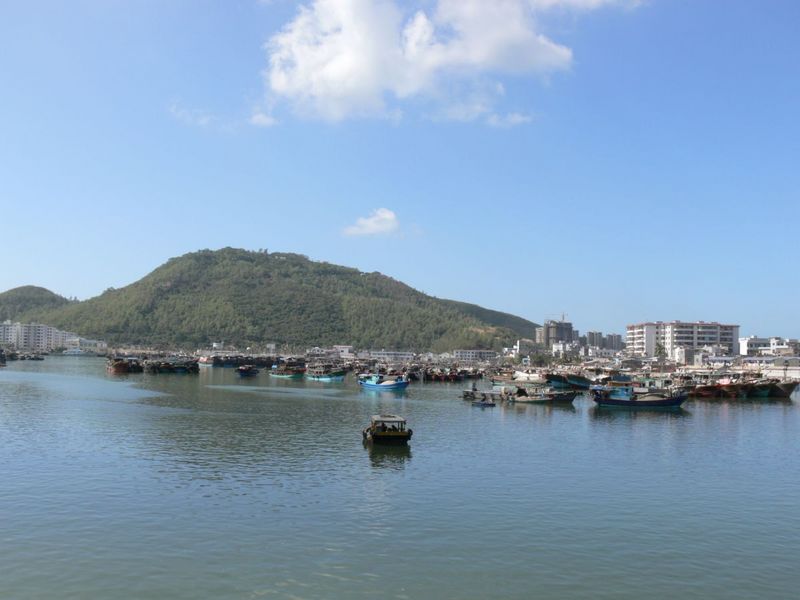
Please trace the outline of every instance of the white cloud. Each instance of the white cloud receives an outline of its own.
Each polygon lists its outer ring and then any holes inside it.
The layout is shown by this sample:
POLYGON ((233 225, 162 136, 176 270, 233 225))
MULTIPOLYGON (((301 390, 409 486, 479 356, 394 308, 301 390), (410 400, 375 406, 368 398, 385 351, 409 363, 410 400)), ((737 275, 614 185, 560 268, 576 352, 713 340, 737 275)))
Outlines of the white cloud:
POLYGON ((216 122, 216 118, 205 110, 199 109, 192 109, 184 107, 178 101, 173 101, 168 108, 170 114, 177 120, 187 125, 202 127, 208 127, 216 122))
POLYGON ((568 69, 572 63, 572 50, 549 39, 540 30, 537 17, 543 12, 559 8, 574 11, 595 9, 605 4, 632 4, 637 0, 414 0, 425 9, 403 11, 397 0, 310 0, 285 27, 266 43, 269 65, 264 74, 269 103, 283 100, 300 114, 332 121, 353 117, 387 117, 398 114, 400 104, 415 101, 435 106, 434 111, 447 118, 472 119, 493 115, 495 105, 502 95, 502 87, 496 80, 500 77, 544 77, 551 73, 568 69))
POLYGON ((487 124, 493 127, 504 128, 508 128, 530 123, 532 120, 532 116, 519 113, 514 112, 503 115, 492 113, 486 119, 487 124))
POLYGON ((358 218, 355 224, 347 227, 342 232, 348 236, 356 236, 379 235, 388 234, 397 231, 399 227, 399 222, 396 215, 393 211, 386 208, 380 208, 373 211, 370 216, 358 218))
POLYGON ((249 120, 250 124, 259 127, 270 127, 277 124, 277 120, 272 116, 261 111, 255 111, 251 116, 249 120))

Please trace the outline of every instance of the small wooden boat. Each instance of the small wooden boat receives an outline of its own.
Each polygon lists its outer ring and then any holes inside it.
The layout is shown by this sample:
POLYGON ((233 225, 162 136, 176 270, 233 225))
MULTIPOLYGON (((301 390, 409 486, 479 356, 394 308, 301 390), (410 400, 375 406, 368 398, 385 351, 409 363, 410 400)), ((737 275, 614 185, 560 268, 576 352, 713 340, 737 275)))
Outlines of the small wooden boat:
POLYGON ((377 444, 407 444, 414 432, 408 427, 405 419, 396 415, 387 414, 385 415, 375 415, 371 417, 370 423, 362 432, 362 436, 365 442, 377 444))

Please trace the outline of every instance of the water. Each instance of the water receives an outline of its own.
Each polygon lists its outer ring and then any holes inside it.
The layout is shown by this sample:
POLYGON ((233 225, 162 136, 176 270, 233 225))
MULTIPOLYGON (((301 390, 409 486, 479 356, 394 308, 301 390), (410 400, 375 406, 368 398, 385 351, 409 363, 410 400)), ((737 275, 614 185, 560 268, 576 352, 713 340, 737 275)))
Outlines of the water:
POLYGON ((199 598, 534 598, 794 598, 800 579, 795 563, 800 552, 800 404, 791 402, 689 402, 681 413, 599 411, 579 397, 574 407, 512 406, 478 409, 459 399, 460 384, 412 385, 404 395, 360 391, 355 385, 273 380, 265 374, 239 381, 231 369, 204 369, 200 375, 107 376, 100 359, 50 357, 44 362, 11 362, 0 374, 0 598, 194 599, 199 598), (392 411, 406 416, 415 433, 408 449, 371 450, 362 446, 360 432, 371 414, 392 411))

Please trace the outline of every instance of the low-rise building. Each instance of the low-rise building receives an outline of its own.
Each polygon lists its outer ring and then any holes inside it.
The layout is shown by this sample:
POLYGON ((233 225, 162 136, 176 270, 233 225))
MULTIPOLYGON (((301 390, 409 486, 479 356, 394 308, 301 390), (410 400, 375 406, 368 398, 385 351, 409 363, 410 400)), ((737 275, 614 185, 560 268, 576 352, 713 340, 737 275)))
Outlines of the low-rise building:
POLYGON ((489 350, 471 349, 465 350, 461 349, 459 350, 453 350, 452 355, 453 360, 462 363, 467 363, 488 362, 496 359, 498 355, 497 352, 489 350))
POLYGON ((631 356, 652 357, 659 355, 666 357, 673 356, 676 348, 680 347, 694 349, 698 349, 705 346, 716 345, 724 347, 727 353, 738 354, 739 350, 739 325, 722 324, 715 322, 683 322, 679 321, 663 322, 658 321, 635 324, 627 326, 626 348, 631 356))

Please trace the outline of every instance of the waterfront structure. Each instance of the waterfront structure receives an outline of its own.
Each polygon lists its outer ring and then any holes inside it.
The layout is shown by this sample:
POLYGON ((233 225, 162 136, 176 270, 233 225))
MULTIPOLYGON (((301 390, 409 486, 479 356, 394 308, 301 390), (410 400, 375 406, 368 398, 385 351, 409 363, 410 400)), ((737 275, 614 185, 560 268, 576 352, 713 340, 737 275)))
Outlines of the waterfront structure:
POLYGON ((721 324, 717 322, 707 322, 703 321, 691 322, 674 321, 666 322, 658 321, 627 325, 626 347, 630 356, 645 357, 654 357, 658 355, 666 357, 673 357, 678 347, 694 349, 700 349, 706 346, 722 346, 728 354, 737 354, 739 341, 739 325, 721 324))

